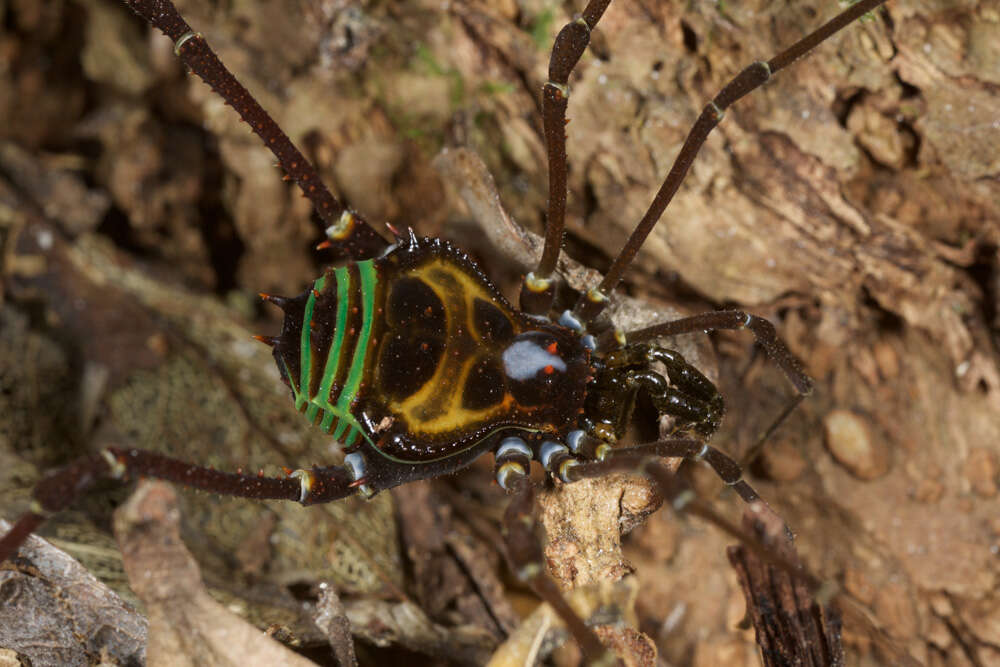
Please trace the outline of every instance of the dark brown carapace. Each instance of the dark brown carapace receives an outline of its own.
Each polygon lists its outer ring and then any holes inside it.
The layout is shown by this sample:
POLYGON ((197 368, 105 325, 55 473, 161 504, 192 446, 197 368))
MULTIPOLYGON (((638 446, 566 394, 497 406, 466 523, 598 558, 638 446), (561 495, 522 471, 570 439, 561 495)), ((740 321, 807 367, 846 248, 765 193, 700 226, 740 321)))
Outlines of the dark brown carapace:
POLYGON ((591 379, 590 352, 579 335, 566 328, 516 311, 465 254, 439 239, 420 239, 412 235, 401 237, 382 256, 330 270, 297 298, 265 297, 286 311, 281 337, 267 339, 299 411, 346 446, 349 464, 361 489, 370 493, 413 479, 457 469, 489 449, 505 434, 564 440, 583 412, 587 383, 591 379))

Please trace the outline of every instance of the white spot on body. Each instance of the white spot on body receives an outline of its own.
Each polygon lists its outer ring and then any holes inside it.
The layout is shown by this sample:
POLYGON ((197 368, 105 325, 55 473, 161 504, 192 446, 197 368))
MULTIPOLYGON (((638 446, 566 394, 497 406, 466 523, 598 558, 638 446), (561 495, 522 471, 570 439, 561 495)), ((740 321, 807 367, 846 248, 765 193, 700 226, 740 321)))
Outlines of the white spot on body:
POLYGON ((534 378, 547 367, 551 366, 553 370, 562 372, 566 370, 566 365, 563 359, 547 350, 533 341, 527 340, 516 341, 505 350, 502 355, 505 371, 508 377, 521 381, 530 380, 534 378))

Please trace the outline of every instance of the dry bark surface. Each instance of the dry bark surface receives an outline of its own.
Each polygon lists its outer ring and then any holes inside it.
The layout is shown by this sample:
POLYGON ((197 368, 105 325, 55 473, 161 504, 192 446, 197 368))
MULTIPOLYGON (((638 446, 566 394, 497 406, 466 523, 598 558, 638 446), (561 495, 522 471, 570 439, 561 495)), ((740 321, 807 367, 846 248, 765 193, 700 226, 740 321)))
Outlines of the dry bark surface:
MULTIPOLYGON (((840 583, 857 613, 844 619, 847 664, 984 665, 1000 664, 1000 416, 1000 7, 992 0, 891 0, 885 10, 847 29, 728 111, 626 279, 623 322, 733 306, 769 317, 818 385, 750 467, 749 481, 795 531, 798 555, 812 572, 840 583)), ((320 228, 254 137, 207 87, 182 73, 169 43, 111 0, 0 1, 0 257, 0 515, 13 519, 41 471, 106 442, 129 442, 220 467, 268 470, 336 460, 337 449, 299 422, 269 358, 246 334, 277 330, 276 315, 255 305, 257 291, 296 294, 321 271, 320 228)), ((451 239, 477 256, 510 296, 535 247, 519 230, 543 228, 546 181, 538 99, 553 35, 581 6, 537 0, 380 3, 340 0, 220 3, 185 1, 177 5, 318 167, 335 192, 376 226, 385 221, 451 239), (466 148, 483 158, 510 218, 503 215, 466 148)), ((181 531, 212 597, 323 663, 334 660, 327 645, 346 614, 363 664, 395 659, 520 664, 546 653, 566 634, 506 572, 498 526, 504 504, 487 457, 462 475, 363 501, 306 509, 181 493, 181 531), (319 601, 321 582, 336 590, 343 605, 319 601)), ((684 3, 664 0, 613 4, 570 81, 568 254, 595 270, 605 269, 650 200, 701 107, 741 67, 777 52, 836 12, 837 6, 815 2, 684 3)), ((602 635, 641 664, 653 655, 670 665, 760 665, 738 578, 725 554, 733 539, 702 523, 660 510, 648 484, 622 476, 587 488, 555 487, 540 501, 551 571, 585 610, 618 609, 602 622, 602 635)), ((720 385, 730 409, 714 444, 740 460, 791 395, 791 388, 745 335, 718 334, 675 343, 720 385)), ((118 551, 109 540, 111 492, 89 498, 46 532, 130 600, 118 551)), ((706 470, 681 470, 721 514, 737 521, 743 509, 706 470)), ((93 660, 85 631, 65 638, 93 660)), ((571 284, 592 275, 566 263, 571 284)), ((574 659, 571 645, 552 658, 564 665, 574 659)))

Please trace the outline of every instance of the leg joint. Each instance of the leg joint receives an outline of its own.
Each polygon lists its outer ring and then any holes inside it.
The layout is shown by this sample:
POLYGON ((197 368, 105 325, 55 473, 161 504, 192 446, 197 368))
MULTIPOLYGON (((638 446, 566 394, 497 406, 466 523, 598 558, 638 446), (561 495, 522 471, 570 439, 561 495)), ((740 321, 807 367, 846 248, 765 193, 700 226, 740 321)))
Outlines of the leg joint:
POLYGON ((550 80, 544 84, 543 88, 552 88, 558 98, 567 99, 570 97, 569 85, 550 80))
POLYGON ((203 39, 203 34, 189 30, 178 38, 174 45, 174 54, 179 58, 182 47, 189 41, 196 38, 203 39))
POLYGON ((127 467, 122 459, 109 449, 102 449, 100 454, 107 464, 109 470, 108 475, 115 480, 122 480, 125 476, 127 472, 127 467))
POLYGON ((308 503, 309 496, 314 486, 315 478, 311 471, 303 469, 299 469, 291 472, 290 477, 298 479, 300 484, 300 495, 298 502, 304 505, 308 503))
POLYGON ((356 486, 361 494, 366 498, 370 498, 375 495, 375 491, 368 485, 364 483, 366 479, 366 463, 363 455, 358 452, 353 452, 344 457, 344 463, 348 466, 351 471, 354 481, 350 486, 356 486))
POLYGON ((517 479, 526 477, 528 473, 525 467, 519 461, 507 461, 502 463, 497 467, 496 474, 496 478, 498 485, 506 491, 511 491, 513 488, 513 482, 517 479))

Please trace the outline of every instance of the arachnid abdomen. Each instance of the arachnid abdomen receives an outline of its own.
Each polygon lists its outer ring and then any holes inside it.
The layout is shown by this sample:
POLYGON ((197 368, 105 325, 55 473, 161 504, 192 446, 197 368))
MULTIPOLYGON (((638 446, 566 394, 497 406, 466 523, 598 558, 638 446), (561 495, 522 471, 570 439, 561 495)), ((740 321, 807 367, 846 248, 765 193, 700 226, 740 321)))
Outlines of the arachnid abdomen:
POLYGON ((301 412, 352 451, 370 445, 386 458, 409 463, 433 463, 486 445, 494 434, 510 429, 561 436, 573 426, 584 401, 590 358, 578 335, 560 326, 516 312, 469 258, 443 241, 409 238, 380 258, 353 263, 327 271, 309 290, 289 301, 277 300, 287 312, 281 336, 275 340, 275 358, 301 412))

